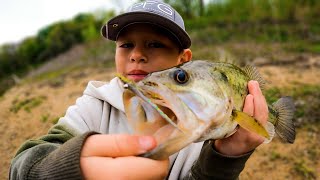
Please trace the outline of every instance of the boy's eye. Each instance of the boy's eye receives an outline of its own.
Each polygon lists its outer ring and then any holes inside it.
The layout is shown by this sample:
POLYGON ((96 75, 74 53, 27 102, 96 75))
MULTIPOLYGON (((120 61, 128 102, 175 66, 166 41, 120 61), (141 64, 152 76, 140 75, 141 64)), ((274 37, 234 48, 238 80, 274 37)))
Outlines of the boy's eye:
POLYGON ((153 48, 162 48, 166 46, 162 43, 158 42, 150 42, 149 44, 148 42, 148 47, 153 48))
POLYGON ((124 43, 119 46, 122 48, 129 48, 133 47, 133 43, 124 43))

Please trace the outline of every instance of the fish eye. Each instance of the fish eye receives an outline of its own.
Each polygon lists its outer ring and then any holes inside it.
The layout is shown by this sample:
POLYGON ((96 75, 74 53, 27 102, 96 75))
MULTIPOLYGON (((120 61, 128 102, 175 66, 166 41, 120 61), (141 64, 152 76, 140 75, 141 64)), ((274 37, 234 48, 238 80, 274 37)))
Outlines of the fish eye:
POLYGON ((180 84, 182 84, 186 83, 189 79, 188 73, 184 70, 182 69, 176 69, 178 70, 174 71, 173 76, 174 80, 180 84))

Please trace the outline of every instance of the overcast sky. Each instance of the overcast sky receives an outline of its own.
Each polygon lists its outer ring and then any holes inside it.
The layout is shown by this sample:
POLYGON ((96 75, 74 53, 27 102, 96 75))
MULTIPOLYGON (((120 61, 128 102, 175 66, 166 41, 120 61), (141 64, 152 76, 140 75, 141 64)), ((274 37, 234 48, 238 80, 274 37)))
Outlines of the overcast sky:
POLYGON ((18 42, 25 38, 29 36, 34 35, 42 28, 54 22, 61 20, 65 20, 73 18, 76 15, 81 12, 91 12, 100 9, 115 9, 120 10, 126 9, 128 5, 132 4, 133 0, 0 0, 0 44, 11 42, 18 42))

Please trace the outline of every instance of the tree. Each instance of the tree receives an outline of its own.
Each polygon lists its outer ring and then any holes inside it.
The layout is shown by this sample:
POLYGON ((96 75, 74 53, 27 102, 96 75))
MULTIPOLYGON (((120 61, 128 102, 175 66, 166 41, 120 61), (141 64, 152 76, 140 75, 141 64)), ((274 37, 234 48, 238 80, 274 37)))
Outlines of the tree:
POLYGON ((199 15, 202 16, 204 15, 204 1, 203 0, 199 0, 199 15))

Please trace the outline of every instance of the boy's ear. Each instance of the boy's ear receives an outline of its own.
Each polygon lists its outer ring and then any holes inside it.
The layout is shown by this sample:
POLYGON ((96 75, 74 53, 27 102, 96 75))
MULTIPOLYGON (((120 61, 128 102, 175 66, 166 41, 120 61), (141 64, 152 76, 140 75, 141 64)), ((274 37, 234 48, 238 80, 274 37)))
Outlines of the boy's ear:
POLYGON ((184 49, 182 53, 181 54, 180 59, 180 63, 184 63, 190 61, 192 57, 192 51, 189 49, 184 49))

